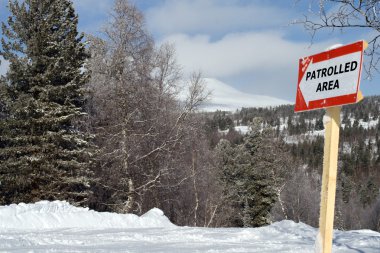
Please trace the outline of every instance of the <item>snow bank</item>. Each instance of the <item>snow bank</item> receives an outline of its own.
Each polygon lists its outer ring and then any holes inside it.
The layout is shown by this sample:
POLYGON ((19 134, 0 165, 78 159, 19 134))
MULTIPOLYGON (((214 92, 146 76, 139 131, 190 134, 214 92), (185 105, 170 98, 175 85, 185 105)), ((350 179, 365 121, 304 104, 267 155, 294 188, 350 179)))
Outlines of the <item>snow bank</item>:
MULTIPOLYGON (((34 204, 21 204, 0 207, 0 252, 60 252, 64 253, 83 252, 120 252, 139 253, 143 252, 166 253, 192 253, 196 252, 223 253, 239 252, 244 253, 314 253, 314 246, 317 230, 305 224, 285 220, 268 226, 257 228, 216 228, 182 227, 171 224, 161 210, 155 208, 140 217, 129 214, 100 213, 83 208, 78 208, 70 205, 66 202, 56 201, 52 202, 42 201, 34 204)), ((380 234, 370 230, 350 231, 340 231, 334 230, 333 253, 353 253, 357 252, 368 253, 380 253, 380 234)))
POLYGON ((132 214, 120 214, 103 212, 103 213, 98 212, 85 208, 75 207, 64 201, 56 201, 52 202, 46 201, 41 201, 34 204, 27 204, 21 203, 17 205, 13 204, 8 206, 0 206, 0 229, 45 229, 68 228, 139 228, 162 227, 171 227, 175 226, 169 220, 160 209, 155 208, 149 211, 140 217, 132 214))

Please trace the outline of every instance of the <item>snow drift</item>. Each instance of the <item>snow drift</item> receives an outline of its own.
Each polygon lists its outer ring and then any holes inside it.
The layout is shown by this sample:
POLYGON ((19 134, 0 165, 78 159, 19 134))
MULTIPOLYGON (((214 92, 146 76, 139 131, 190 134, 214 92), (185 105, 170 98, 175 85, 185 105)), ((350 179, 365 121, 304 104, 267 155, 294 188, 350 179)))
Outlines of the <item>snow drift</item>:
POLYGON ((34 204, 27 204, 21 203, 17 205, 13 204, 8 206, 0 206, 0 229, 45 229, 68 228, 138 228, 161 227, 170 227, 174 226, 160 209, 155 208, 140 217, 133 214, 120 214, 103 212, 103 213, 98 212, 85 208, 75 207, 64 201, 56 201, 52 202, 46 201, 41 201, 34 204))
MULTIPOLYGON (((162 211, 156 208, 139 217, 131 214, 99 213, 85 208, 73 207, 66 202, 56 201, 52 202, 42 201, 34 204, 24 204, 5 206, 0 207, 0 252, 108 252, 118 252, 139 253, 143 252, 166 253, 191 253, 195 252, 224 253, 236 252, 279 253, 314 253, 314 246, 317 230, 305 224, 291 221, 281 221, 268 226, 257 228, 216 228, 182 227, 173 225, 164 215, 162 211)), ((359 252, 364 253, 380 253, 380 233, 368 230, 359 231, 334 231, 334 238, 333 253, 340 253, 359 252)))

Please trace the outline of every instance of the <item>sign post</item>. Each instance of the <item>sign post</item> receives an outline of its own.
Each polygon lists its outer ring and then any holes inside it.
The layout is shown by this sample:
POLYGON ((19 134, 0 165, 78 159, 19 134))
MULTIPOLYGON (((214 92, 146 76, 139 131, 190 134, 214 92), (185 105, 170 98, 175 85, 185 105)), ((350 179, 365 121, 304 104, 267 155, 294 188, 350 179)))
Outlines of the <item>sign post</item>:
POLYGON ((368 45, 365 41, 360 41, 355 43, 343 46, 321 53, 303 58, 299 60, 299 70, 297 91, 295 108, 295 112, 326 108, 326 115, 324 116, 325 136, 322 180, 319 231, 316 243, 316 253, 331 253, 332 247, 334 216, 336 188, 340 123, 341 105, 356 103, 363 99, 363 95, 359 89, 363 57, 363 52, 368 45))
POLYGON ((320 221, 319 219, 319 232, 316 243, 317 253, 330 253, 332 248, 333 229, 334 217, 337 172, 338 152, 339 139, 340 121, 340 115, 341 107, 340 106, 327 108, 327 113, 324 120, 325 132, 324 154, 323 163, 322 185, 321 190, 320 221))

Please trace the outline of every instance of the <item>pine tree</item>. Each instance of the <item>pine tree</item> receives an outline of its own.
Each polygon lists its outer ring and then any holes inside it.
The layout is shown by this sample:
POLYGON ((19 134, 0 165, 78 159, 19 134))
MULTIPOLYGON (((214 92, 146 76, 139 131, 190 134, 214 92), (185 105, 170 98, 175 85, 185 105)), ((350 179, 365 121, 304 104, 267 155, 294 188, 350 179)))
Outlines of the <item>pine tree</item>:
POLYGON ((224 186, 225 192, 225 197, 235 211, 232 213, 231 222, 233 226, 256 227, 265 225, 270 223, 269 215, 276 199, 274 172, 276 164, 276 158, 270 149, 270 145, 264 144, 265 134, 261 130, 261 122, 254 118, 251 132, 244 138, 244 143, 233 148, 227 141, 223 140, 219 143, 218 147, 221 160, 220 166, 222 173, 221 180, 224 186))
POLYGON ((227 207, 230 210, 228 220, 228 225, 236 227, 240 227, 244 226, 242 217, 243 215, 242 211, 242 207, 244 199, 241 198, 242 194, 244 194, 245 190, 244 182, 245 180, 243 172, 240 166, 240 157, 241 153, 237 147, 232 146, 229 140, 221 139, 216 148, 218 153, 219 160, 220 174, 220 180, 223 187, 223 197, 227 207))
POLYGON ((323 130, 324 128, 324 126, 322 118, 318 118, 320 119, 317 119, 315 127, 315 130, 323 130))
POLYGON ((369 178, 366 183, 360 186, 360 191, 359 189, 360 195, 359 193, 360 201, 363 206, 364 207, 373 203, 374 199, 375 201, 379 194, 379 188, 374 181, 373 178, 369 178))
POLYGON ((1 123, 0 170, 0 182, 1 204, 6 204, 18 202, 29 202, 43 199, 52 200, 58 199, 67 200, 74 204, 85 204, 89 194, 89 150, 88 137, 81 129, 80 124, 83 120, 84 110, 84 91, 83 86, 89 76, 84 69, 84 62, 88 56, 83 41, 83 35, 78 35, 77 29, 78 17, 75 13, 71 0, 26 0, 24 1, 9 1, 9 9, 11 13, 7 23, 2 23, 3 37, 1 41, 3 49, 0 54, 11 63, 9 70, 5 77, 6 85, 4 94, 9 101, 9 117, 1 123))
POLYGON ((250 133, 246 137, 243 144, 246 160, 242 162, 245 174, 245 180, 247 193, 244 205, 244 227, 254 227, 266 225, 270 223, 269 215, 272 207, 275 205, 276 197, 274 171, 276 170, 275 166, 279 166, 276 163, 276 158, 272 151, 270 142, 266 137, 266 130, 261 130, 261 122, 259 118, 254 118, 250 133))

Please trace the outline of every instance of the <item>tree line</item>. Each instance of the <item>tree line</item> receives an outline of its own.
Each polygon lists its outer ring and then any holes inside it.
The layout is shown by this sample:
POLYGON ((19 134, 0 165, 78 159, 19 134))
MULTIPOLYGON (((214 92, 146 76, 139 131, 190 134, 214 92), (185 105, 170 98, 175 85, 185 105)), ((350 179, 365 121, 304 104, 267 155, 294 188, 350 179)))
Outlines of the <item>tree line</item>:
MULTIPOLYGON (((261 127, 271 129, 274 133, 274 138, 284 142, 285 149, 288 150, 295 171, 289 170, 287 175, 289 180, 280 195, 284 206, 287 212, 283 212, 277 202, 272 212, 276 212, 275 217, 289 218, 298 221, 302 221, 318 227, 318 215, 319 191, 322 170, 324 141, 322 132, 324 128, 322 120, 324 112, 323 110, 305 112, 295 114, 292 104, 270 108, 243 108, 233 113, 229 113, 218 111, 208 118, 207 126, 213 126, 214 134, 208 134, 212 144, 218 143, 218 138, 216 132, 223 133, 225 138, 236 143, 241 143, 241 134, 234 129, 234 125, 249 125, 252 120, 258 117, 262 119, 261 127), (235 123, 225 135, 226 122, 235 123)), ((380 96, 371 96, 356 104, 343 107, 341 115, 342 126, 340 130, 338 177, 337 211, 335 219, 337 228, 344 229, 351 229, 370 228, 374 230, 379 230, 380 213, 379 196, 380 181, 379 166, 380 157, 379 153, 380 143, 379 137, 380 121, 379 117, 380 103, 380 96)))

